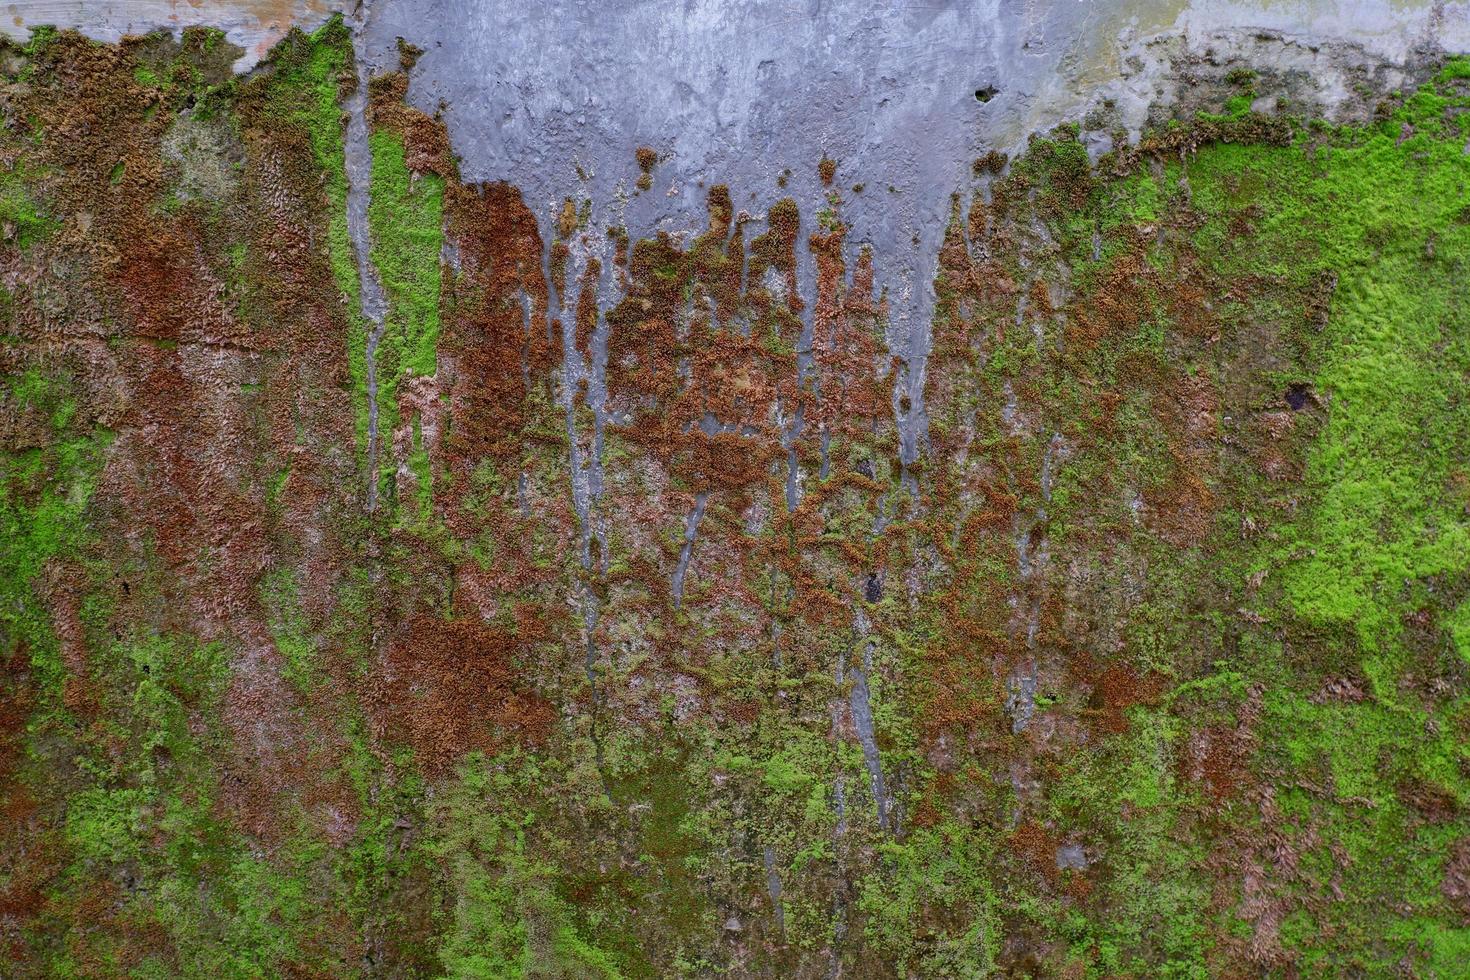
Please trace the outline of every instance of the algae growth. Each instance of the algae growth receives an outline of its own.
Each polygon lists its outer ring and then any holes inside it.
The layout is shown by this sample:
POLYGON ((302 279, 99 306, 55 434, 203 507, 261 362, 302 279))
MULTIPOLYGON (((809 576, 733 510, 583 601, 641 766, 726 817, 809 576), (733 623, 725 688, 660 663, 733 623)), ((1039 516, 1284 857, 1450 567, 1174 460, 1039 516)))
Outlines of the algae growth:
MULTIPOLYGON (((0 134, 0 311, 0 952, 5 976, 1461 976, 1470 953, 1470 318, 1470 61, 1448 59, 1411 92, 1375 94, 1363 120, 1348 124, 1251 111, 1271 79, 1222 70, 1214 104, 1093 160, 1078 124, 979 159, 955 194, 937 270, 921 446, 906 464, 898 420, 914 412, 879 253, 850 240, 841 160, 799 161, 823 180, 820 200, 752 199, 748 188, 704 187, 708 226, 633 238, 614 202, 524 200, 513 183, 463 184, 442 122, 408 107, 401 73, 372 80, 369 252, 389 302, 376 362, 382 440, 376 475, 367 473, 366 329, 347 224, 343 102, 357 80, 348 30, 337 19, 310 36, 294 31, 251 76, 230 76, 228 43, 212 32, 98 43, 52 31, 5 51, 7 126, 0 134)), ((659 150, 629 153, 628 185, 653 187, 659 150)))

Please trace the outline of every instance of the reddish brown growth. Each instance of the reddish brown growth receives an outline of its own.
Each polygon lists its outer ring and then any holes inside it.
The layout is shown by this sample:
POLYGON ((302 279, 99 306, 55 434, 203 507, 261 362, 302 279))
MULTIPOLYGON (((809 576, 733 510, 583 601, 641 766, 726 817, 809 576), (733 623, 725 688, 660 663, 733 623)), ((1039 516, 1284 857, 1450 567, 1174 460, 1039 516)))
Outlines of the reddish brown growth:
POLYGON ((1461 915, 1465 924, 1470 925, 1470 836, 1457 841, 1451 849, 1449 858, 1446 863, 1441 886, 1442 893, 1449 902, 1461 915))
POLYGON ((1003 152, 992 150, 973 161, 973 170, 975 174, 986 174, 997 175, 1003 172, 1009 157, 1003 152))
POLYGON ((1058 877, 1056 858, 1058 839, 1047 829, 1033 820, 1027 820, 1019 825, 1012 833, 1011 842, 1016 854, 1021 857, 1036 871, 1050 881, 1058 877))
POLYGON ((1210 531, 1216 506, 1215 496, 1204 481, 1214 471, 1218 434, 1219 396, 1212 382, 1203 375, 1186 376, 1156 392, 1154 399, 1155 412, 1169 438, 1173 469, 1164 484, 1147 495, 1154 527, 1165 540, 1181 548, 1200 544, 1210 531))
POLYGON ((819 163, 818 168, 819 176, 823 185, 831 186, 835 177, 837 166, 836 161, 824 156, 819 163))
POLYGON ((1254 783, 1250 766, 1259 744, 1256 728, 1262 713, 1263 687, 1255 684, 1235 711, 1235 724, 1215 724, 1201 729, 1192 735, 1179 759, 1178 768, 1180 778, 1185 782, 1200 787, 1214 805, 1219 806, 1242 795, 1259 792, 1254 783))
POLYGON ((459 248, 460 274, 446 285, 448 314, 440 344, 453 359, 449 466, 466 476, 483 457, 504 458, 517 455, 528 418, 529 380, 549 386, 549 374, 559 355, 560 341, 547 327, 547 286, 541 270, 542 241, 534 215, 523 204, 519 190, 499 182, 477 188, 461 188, 448 197, 449 235, 459 248))
MULTIPOLYGON (((8 651, 0 653, 0 798, 9 800, 12 789, 9 781, 21 758, 24 729, 34 703, 34 692, 28 663, 29 651, 25 643, 21 642, 8 651)), ((18 815, 1 813, 14 820, 18 815)))
POLYGON ((642 172, 637 181, 637 187, 641 190, 649 190, 652 186, 652 171, 658 160, 658 155, 656 151, 649 147, 644 146, 637 149, 635 155, 639 167, 642 172))
POLYGON ((369 123, 374 130, 387 130, 398 134, 404 142, 406 168, 417 173, 435 173, 449 181, 457 181, 458 177, 446 129, 441 120, 427 115, 411 107, 407 101, 408 76, 404 70, 373 77, 370 82, 369 123))
MULTIPOLYGON (((625 405, 634 422, 618 430, 696 492, 712 489, 740 490, 762 483, 779 451, 779 438, 771 424, 773 403, 795 373, 786 357, 775 357, 757 334, 741 334, 725 324, 742 302, 757 322, 772 315, 773 305, 763 289, 751 289, 743 298, 739 292, 744 249, 742 223, 733 223, 729 190, 720 184, 709 191, 709 230, 685 253, 666 235, 636 242, 628 262, 623 300, 608 312, 609 346, 607 373, 609 395, 616 405, 625 405), (706 434, 701 424, 711 416, 718 425, 737 429, 706 434), (686 358, 688 377, 680 377, 679 357, 686 358), (713 310, 713 318, 689 311, 713 310)), ((786 238, 784 251, 762 238, 757 240, 787 270, 794 290, 794 237, 786 238)), ((787 236, 795 236, 794 203, 790 209, 772 210, 787 236)), ((759 260, 752 257, 749 281, 757 283, 759 260)), ((579 331, 579 345, 585 346, 585 331, 579 331)), ((799 321, 786 328, 797 333, 799 321)))
POLYGON ((1107 269, 1096 289, 1072 307, 1068 330, 1068 347, 1090 348, 1108 339, 1126 337, 1137 331, 1152 310, 1151 290, 1156 274, 1147 261, 1145 252, 1146 240, 1141 236, 1130 243, 1130 250, 1117 258, 1107 269))
POLYGON ((864 432, 871 432, 879 418, 891 416, 892 375, 880 381, 874 369, 885 353, 878 318, 887 311, 872 296, 873 273, 870 250, 862 250, 850 288, 845 281, 843 246, 845 228, 840 224, 831 234, 810 236, 809 246, 817 264, 817 287, 813 313, 813 355, 821 370, 822 383, 819 398, 812 399, 807 417, 818 430, 854 438, 864 432))
MULTIPOLYGON (((339 536, 323 515, 355 480, 338 453, 351 442, 351 411, 346 389, 345 316, 327 259, 326 196, 308 132, 281 116, 265 71, 240 85, 237 122, 216 132, 230 176, 203 193, 191 190, 167 141, 171 129, 211 125, 206 113, 190 113, 200 76, 216 85, 230 77, 228 44, 214 45, 203 31, 186 31, 181 44, 155 36, 108 47, 66 33, 38 49, 36 82, 15 93, 14 110, 49 135, 24 148, 40 196, 61 226, 37 247, 24 284, 58 299, 45 319, 24 312, 9 321, 26 357, 41 365, 61 357, 75 366, 77 394, 108 393, 96 420, 117 434, 97 482, 90 519, 104 559, 115 568, 141 566, 158 575, 162 596, 150 610, 130 606, 125 582, 104 583, 54 564, 47 597, 68 674, 63 700, 70 709, 126 734, 106 690, 106 665, 88 659, 81 600, 97 594, 116 609, 114 639, 125 642, 124 626, 221 643, 232 671, 218 723, 228 737, 217 813, 261 842, 273 841, 304 810, 316 818, 329 806, 349 836, 353 808, 332 798, 341 785, 307 762, 302 720, 322 752, 312 762, 334 759, 337 709, 328 693, 307 704, 285 679, 258 596, 262 573, 272 563, 295 574, 311 617, 334 592, 339 536), (162 50, 160 66, 184 50, 194 62, 213 47, 208 61, 174 67, 171 85, 156 87, 138 82, 145 54, 162 50), (262 481, 277 475, 289 490, 272 510, 262 481)), ((126 751, 129 741, 121 734, 109 739, 108 751, 126 751)))
POLYGON ((1127 710, 1135 706, 1155 703, 1165 688, 1165 679, 1153 672, 1142 676, 1132 666, 1115 662, 1097 673, 1086 656, 1080 656, 1071 665, 1072 674, 1092 688, 1090 709, 1096 729, 1105 734, 1120 734, 1128 730, 1127 710))
POLYGON ((1460 808, 1457 797, 1446 789, 1420 777, 1412 777, 1400 781, 1396 788, 1396 794, 1402 802, 1413 809, 1425 820, 1434 824, 1448 823, 1458 815, 1460 808))
POLYGON ((1245 775, 1243 747, 1235 729, 1223 726, 1213 726, 1193 734, 1180 760, 1180 775, 1187 782, 1200 786, 1213 801, 1220 802, 1233 797, 1245 775))
POLYGON ((492 753, 509 742, 538 743, 546 737, 555 721, 555 710, 521 679, 515 660, 545 635, 535 615, 525 614, 513 632, 472 619, 445 620, 430 616, 415 617, 389 648, 365 696, 373 715, 377 738, 409 743, 426 772, 438 775, 466 752, 478 750, 492 753))

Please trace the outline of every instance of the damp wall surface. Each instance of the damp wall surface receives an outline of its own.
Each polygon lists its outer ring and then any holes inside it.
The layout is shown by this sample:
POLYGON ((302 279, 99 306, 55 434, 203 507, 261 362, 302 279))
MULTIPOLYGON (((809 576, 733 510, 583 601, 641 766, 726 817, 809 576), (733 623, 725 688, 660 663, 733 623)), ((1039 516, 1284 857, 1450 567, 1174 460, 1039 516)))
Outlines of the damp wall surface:
POLYGON ((76 27, 101 40, 193 25, 217 26, 244 49, 235 66, 246 70, 291 25, 312 28, 335 10, 349 17, 370 71, 397 69, 399 38, 424 50, 411 74, 409 101, 427 113, 443 112, 465 179, 515 182, 544 222, 568 194, 592 197, 600 224, 697 233, 703 216, 699 186, 722 183, 737 189, 736 207, 758 212, 781 195, 817 200, 816 162, 827 155, 840 163, 842 185, 865 187, 847 208, 853 243, 870 243, 883 258, 880 280, 889 285, 903 330, 919 332, 932 309, 931 278, 950 196, 964 185, 972 160, 990 150, 1013 152, 1033 133, 1082 118, 1105 99, 1116 103, 1108 125, 1136 136, 1156 105, 1168 112, 1182 99, 1176 61, 1236 62, 1300 73, 1315 105, 1334 113, 1353 98, 1341 76, 1412 68, 1437 52, 1458 51, 1470 43, 1470 7, 1456 3, 1418 3, 952 2, 879 5, 840 2, 648 2, 518 4, 395 0, 183 4, 12 3, 6 30, 19 37, 33 24, 76 27), (650 146, 661 156, 655 189, 634 198, 634 149, 650 146))
MULTIPOLYGON (((344 5, 312 0, 305 3, 13 4, 10 30, 21 37, 29 24, 71 25, 102 39, 198 24, 219 27, 244 49, 235 67, 246 70, 292 25, 312 27, 337 10, 353 23, 357 51, 371 73, 398 68, 400 40, 423 50, 411 74, 409 100, 427 114, 443 113, 464 179, 513 182, 544 224, 552 221, 566 195, 593 200, 595 227, 626 227, 636 238, 660 230, 697 235, 703 219, 702 187, 720 183, 735 188, 735 208, 757 215, 781 196, 816 202, 825 193, 815 163, 827 157, 839 162, 841 187, 862 187, 845 208, 850 244, 871 246, 879 257, 878 279, 891 301, 890 344, 904 356, 916 414, 906 438, 917 443, 934 271, 951 196, 965 191, 974 159, 989 151, 1014 152, 1032 134, 1094 114, 1093 152, 1183 109, 1198 75, 1183 63, 1274 68, 1293 82, 1297 105, 1335 117, 1356 103, 1355 81, 1384 92, 1412 78, 1429 57, 1470 45, 1470 6, 1451 3, 1121 3, 955 2, 878 5, 840 2, 647 2, 519 4, 380 0, 344 5), (638 194, 634 150, 647 146, 659 154, 654 186, 638 194)), ((803 283, 814 274, 803 254, 803 283)))
POLYGON ((4 976, 793 976, 800 977, 1459 976, 1470 946, 1470 77, 1462 7, 1345 5, 423 5, 380 3, 343 10, 269 5, 17 5, 0 67, 0 968, 4 976))

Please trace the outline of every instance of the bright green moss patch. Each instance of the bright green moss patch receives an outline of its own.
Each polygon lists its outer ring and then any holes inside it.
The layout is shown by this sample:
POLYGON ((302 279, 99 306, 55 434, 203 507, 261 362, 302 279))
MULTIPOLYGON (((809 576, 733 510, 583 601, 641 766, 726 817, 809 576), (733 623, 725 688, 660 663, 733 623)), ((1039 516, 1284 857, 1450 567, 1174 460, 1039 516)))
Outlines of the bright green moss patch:
POLYGON ((48 612, 43 609, 35 591, 44 568, 54 557, 75 555, 88 533, 83 514, 96 486, 96 476, 113 434, 103 431, 80 435, 69 426, 77 409, 66 382, 33 371, 5 379, 5 387, 0 388, 0 409, 13 418, 30 420, 47 436, 41 444, 0 453, 0 601, 0 634, 7 646, 22 644, 45 692, 58 694, 64 673, 48 612))
MULTIPOLYGON (((413 173, 406 167, 403 138, 393 131, 379 130, 371 133, 372 179, 368 215, 372 241, 371 256, 389 302, 383 333, 375 348, 379 431, 386 446, 399 423, 398 389, 404 378, 435 374, 439 332, 440 255, 443 239, 443 179, 434 174, 413 173)), ((420 513, 425 516, 432 491, 431 475, 415 423, 415 457, 409 461, 418 479, 420 513)), ((383 453, 381 463, 385 482, 398 468, 392 453, 383 453)))
POLYGON ((1462 602, 1446 617, 1445 627, 1451 637, 1456 653, 1470 663, 1470 599, 1462 602))
POLYGON ((1193 198, 1212 218, 1196 239, 1219 250, 1228 267, 1257 274, 1270 271, 1298 284, 1329 276, 1336 284, 1323 334, 1309 339, 1320 363, 1313 388, 1326 400, 1327 424, 1305 474, 1312 504, 1288 531, 1277 557, 1291 606, 1311 623, 1351 624, 1364 648, 1391 658, 1395 639, 1421 582, 1470 569, 1470 529, 1451 489, 1470 431, 1470 416, 1463 411, 1470 365, 1470 316, 1462 297, 1470 228, 1460 219, 1470 181, 1470 159, 1462 151, 1461 117, 1446 114, 1466 98, 1435 94, 1433 87, 1416 94, 1384 124, 1335 132, 1328 145, 1314 148, 1208 147, 1188 166, 1193 198), (1230 215, 1252 207, 1260 213, 1259 235, 1250 250, 1233 256, 1222 236, 1230 215))
MULTIPOLYGON (((1287 318, 1282 326, 1313 370, 1291 405, 1284 377, 1272 409, 1309 425, 1317 411, 1323 419, 1284 519, 1273 525, 1261 546, 1260 575, 1279 585, 1282 607, 1267 614, 1296 620, 1291 657, 1259 664, 1279 687, 1269 695, 1258 764, 1282 785, 1288 849, 1301 852, 1306 879, 1334 880, 1347 899, 1305 912, 1310 883, 1281 884, 1283 905, 1304 910, 1284 924, 1281 938, 1303 967, 1326 972, 1382 970, 1405 949, 1405 922, 1382 912, 1392 905, 1406 915, 1443 915, 1441 854, 1465 822, 1432 832, 1424 822, 1437 806, 1463 807, 1467 757, 1444 716, 1424 709, 1405 678, 1442 669, 1420 653, 1410 629, 1417 613, 1441 602, 1440 589, 1470 570, 1470 523, 1456 489, 1470 443, 1470 315, 1463 300, 1470 231, 1460 217, 1470 192, 1470 158, 1463 153, 1465 94, 1433 85, 1411 96, 1382 124, 1331 131, 1324 145, 1204 147, 1184 165, 1198 222, 1192 243, 1225 276, 1274 277, 1284 291, 1325 292, 1325 315, 1313 322, 1287 318), (1366 694, 1337 701, 1311 695, 1333 671, 1361 677, 1366 694)), ((1463 649, 1462 604, 1431 626, 1452 649, 1463 649)), ((1427 969, 1457 940, 1412 944, 1427 969)))
POLYGON ((27 182, 35 180, 35 175, 27 173, 22 165, 8 171, 0 171, 0 231, 6 244, 12 244, 24 250, 59 227, 59 222, 48 215, 34 198, 27 182))
MULTIPOLYGON (((443 180, 437 174, 409 172, 402 138, 394 132, 379 129, 370 136, 373 164, 369 217, 373 240, 372 257, 390 301, 390 328, 383 341, 392 336, 400 372, 423 376, 432 375, 436 367, 436 346, 439 334, 440 255, 443 238, 443 180)), ((380 345, 380 365, 384 348, 380 345)))

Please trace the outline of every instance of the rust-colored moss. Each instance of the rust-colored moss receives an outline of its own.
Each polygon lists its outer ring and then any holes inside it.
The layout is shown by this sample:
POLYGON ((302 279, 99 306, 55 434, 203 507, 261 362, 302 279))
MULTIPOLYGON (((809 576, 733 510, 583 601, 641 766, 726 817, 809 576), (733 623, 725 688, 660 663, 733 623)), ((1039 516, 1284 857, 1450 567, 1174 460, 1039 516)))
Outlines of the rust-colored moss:
POLYGON ((535 615, 522 615, 515 633, 479 621, 418 616, 407 622, 401 635, 390 645, 366 693, 379 738, 408 743, 426 772, 439 775, 465 753, 476 750, 491 753, 509 743, 535 744, 545 739, 555 721, 554 709, 521 677, 517 658, 524 657, 545 634, 535 615))

